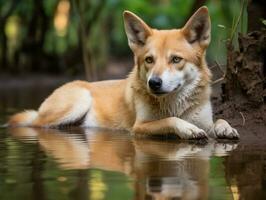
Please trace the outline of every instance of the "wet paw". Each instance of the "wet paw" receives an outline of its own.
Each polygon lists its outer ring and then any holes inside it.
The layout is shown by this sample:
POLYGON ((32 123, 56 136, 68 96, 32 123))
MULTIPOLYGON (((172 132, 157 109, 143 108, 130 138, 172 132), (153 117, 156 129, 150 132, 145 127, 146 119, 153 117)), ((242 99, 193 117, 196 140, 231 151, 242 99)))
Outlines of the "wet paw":
POLYGON ((187 123, 182 124, 181 128, 180 126, 179 129, 179 136, 183 139, 207 139, 208 137, 206 133, 203 129, 201 129, 194 125, 186 122, 187 123))
POLYGON ((239 139, 239 135, 236 129, 232 128, 227 121, 220 119, 216 121, 212 128, 210 132, 210 135, 215 138, 224 139, 239 139))

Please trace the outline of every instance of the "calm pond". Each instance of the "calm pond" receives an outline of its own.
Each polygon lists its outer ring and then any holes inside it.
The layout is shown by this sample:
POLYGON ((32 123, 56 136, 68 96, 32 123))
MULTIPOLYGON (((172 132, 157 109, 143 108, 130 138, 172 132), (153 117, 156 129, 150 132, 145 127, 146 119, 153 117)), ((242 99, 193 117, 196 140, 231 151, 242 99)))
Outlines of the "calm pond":
MULTIPOLYGON (((0 128, 0 200, 35 199, 41 200, 50 199, 72 199, 79 200, 84 199, 101 200, 105 199, 116 200, 137 199, 135 200, 151 199, 266 199, 266 142, 254 136, 254 141, 246 140, 242 138, 239 142, 219 141, 198 142, 194 141, 187 142, 174 139, 161 138, 139 139, 133 137, 127 132, 112 131, 97 129, 86 129, 72 128, 59 130, 55 129, 9 128, 0 128)), ((23 108, 36 108, 45 96, 50 93, 53 87, 36 85, 28 87, 0 88, 0 124, 4 123, 9 115, 23 108)))

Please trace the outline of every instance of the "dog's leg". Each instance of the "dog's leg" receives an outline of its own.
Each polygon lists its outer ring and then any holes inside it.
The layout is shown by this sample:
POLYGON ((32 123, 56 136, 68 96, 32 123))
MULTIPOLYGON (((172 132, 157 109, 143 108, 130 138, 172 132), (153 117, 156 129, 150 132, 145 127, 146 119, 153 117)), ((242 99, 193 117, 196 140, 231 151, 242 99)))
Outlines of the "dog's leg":
POLYGON ((89 90, 81 86, 82 83, 78 81, 69 83, 61 87, 56 90, 43 102, 38 111, 38 115, 36 120, 32 124, 32 126, 39 126, 54 127, 58 126, 71 124, 76 122, 84 117, 89 110, 91 106, 92 98, 89 90))
POLYGON ((177 134, 180 138, 185 139, 192 139, 207 138, 207 134, 203 130, 192 124, 186 121, 179 118, 174 117, 170 117, 168 118, 162 119, 149 122, 136 122, 133 128, 133 130, 134 134, 139 135, 154 135, 173 134, 177 134))
POLYGON ((235 139, 239 138, 239 135, 236 129, 232 128, 227 121, 221 119, 217 120, 214 124, 213 120, 213 116, 212 109, 210 102, 209 101, 195 109, 190 113, 189 112, 186 116, 182 116, 182 118, 199 127, 206 131, 210 137, 215 138, 231 139, 235 139))
POLYGON ((209 133, 211 137, 223 139, 238 139, 239 137, 239 135, 236 129, 232 128, 228 122, 222 119, 218 119, 213 125, 210 130, 209 133))

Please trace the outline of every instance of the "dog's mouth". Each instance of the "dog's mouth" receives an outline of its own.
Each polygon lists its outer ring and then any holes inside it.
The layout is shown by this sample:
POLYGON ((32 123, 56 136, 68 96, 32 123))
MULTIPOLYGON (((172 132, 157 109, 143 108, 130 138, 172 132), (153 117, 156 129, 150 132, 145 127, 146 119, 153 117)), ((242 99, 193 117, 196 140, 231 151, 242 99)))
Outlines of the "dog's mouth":
POLYGON ((172 90, 170 91, 164 91, 160 90, 158 91, 154 91, 150 89, 149 88, 150 93, 151 93, 156 96, 165 96, 174 92, 178 92, 176 91, 180 90, 181 86, 180 84, 172 90))
POLYGON ((151 93, 157 96, 161 96, 169 94, 171 92, 153 92, 151 93))

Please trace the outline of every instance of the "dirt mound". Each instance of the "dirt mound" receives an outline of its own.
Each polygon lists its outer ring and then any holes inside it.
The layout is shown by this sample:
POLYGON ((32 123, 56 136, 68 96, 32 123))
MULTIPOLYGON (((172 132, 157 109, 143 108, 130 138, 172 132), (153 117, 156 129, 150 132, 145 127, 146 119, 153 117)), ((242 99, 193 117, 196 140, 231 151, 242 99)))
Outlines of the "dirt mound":
POLYGON ((224 100, 228 100, 233 98, 237 95, 242 94, 249 101, 254 103, 254 105, 265 102, 266 100, 266 63, 266 30, 264 29, 260 31, 255 31, 250 33, 246 35, 239 34, 238 38, 239 46, 239 50, 234 50, 232 45, 228 45, 228 57, 227 61, 226 82, 223 87, 224 100))
POLYGON ((245 102, 241 102, 236 100, 234 101, 230 101, 223 103, 217 99, 213 101, 214 112, 215 118, 222 118, 226 119, 235 127, 236 127, 239 132, 244 139, 251 138, 255 139, 254 136, 266 140, 266 105, 264 104, 257 106, 255 106, 255 108, 253 103, 245 102))

